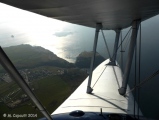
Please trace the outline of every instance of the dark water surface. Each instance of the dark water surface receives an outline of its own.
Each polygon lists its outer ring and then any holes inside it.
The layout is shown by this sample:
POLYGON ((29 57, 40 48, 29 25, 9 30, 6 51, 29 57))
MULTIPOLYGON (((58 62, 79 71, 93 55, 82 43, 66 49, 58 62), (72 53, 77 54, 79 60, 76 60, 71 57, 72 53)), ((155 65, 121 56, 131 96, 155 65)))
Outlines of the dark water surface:
MULTIPOLYGON (((152 19, 144 22, 143 21, 141 30, 142 30, 141 34, 142 38, 141 47, 141 77, 140 81, 144 80, 154 73, 155 71, 159 70, 159 33, 157 29, 159 29, 159 24, 157 24, 157 20, 159 20, 157 17, 156 19, 152 19)), ((145 116, 154 118, 159 119, 159 76, 156 76, 141 86, 140 91, 140 97, 139 104, 142 111, 145 116)), ((65 54, 70 54, 73 56, 73 53, 75 56, 75 52, 76 52, 76 56, 81 52, 84 51, 91 51, 93 46, 93 44, 94 30, 90 30, 93 37, 91 37, 92 40, 85 41, 85 39, 82 40, 78 42, 78 48, 80 48, 81 49, 77 51, 67 51, 69 52, 65 54)), ((100 54, 106 58, 108 58, 108 56, 102 36, 100 31, 99 36, 99 40, 97 50, 100 54)), ((109 46, 112 55, 112 53, 113 44, 115 37, 115 32, 111 31, 105 33, 109 46)), ((131 71, 129 79, 129 83, 131 88, 134 86, 135 76, 135 63, 133 59, 133 61, 131 71)), ((124 61, 123 59, 124 65, 127 58, 127 53, 128 49, 125 49, 127 50, 123 53, 124 55, 124 61)), ((124 37, 129 28, 128 29, 122 31, 124 37)), ((120 52, 118 52, 118 61, 120 65, 120 52)), ((137 66, 136 74, 139 75, 139 67, 137 66)), ((72 43, 72 47, 70 44, 69 48, 71 49, 76 43, 72 43)), ((87 33, 85 31, 84 35, 85 37, 87 33)), ((76 58, 74 55, 74 57, 71 58, 73 59, 76 58)))

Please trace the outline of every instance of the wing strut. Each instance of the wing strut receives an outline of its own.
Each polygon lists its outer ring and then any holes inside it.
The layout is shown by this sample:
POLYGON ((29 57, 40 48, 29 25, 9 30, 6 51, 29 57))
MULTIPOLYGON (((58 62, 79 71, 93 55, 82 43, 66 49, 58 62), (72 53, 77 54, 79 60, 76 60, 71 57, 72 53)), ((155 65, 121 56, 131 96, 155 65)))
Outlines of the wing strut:
POLYGON ((93 90, 91 87, 92 74, 93 70, 94 62, 95 60, 96 50, 98 38, 99 32, 101 28, 102 30, 102 24, 101 23, 97 23, 96 25, 95 36, 94 40, 93 53, 91 61, 91 64, 90 69, 88 82, 87 89, 87 93, 91 93, 93 90))
POLYGON ((117 54, 118 46, 119 39, 120 35, 120 31, 122 30, 119 29, 115 30, 116 34, 116 36, 114 46, 113 54, 112 59, 112 63, 113 61, 115 65, 115 63, 117 54))
POLYGON ((121 95, 125 95, 127 87, 128 80, 130 72, 132 62, 135 46, 136 46, 137 36, 139 25, 141 21, 140 20, 136 20, 134 21, 133 22, 132 27, 133 31, 132 29, 132 34, 129 48, 128 55, 125 68, 124 73, 124 75, 122 85, 120 89, 119 90, 119 94, 121 95))
POLYGON ((8 73, 13 80, 21 87, 34 103, 38 108, 43 115, 49 120, 52 120, 51 116, 46 110, 44 107, 37 98, 32 91, 28 85, 19 73, 13 64, 5 53, 1 47, 0 48, 0 62, 3 67, 8 73))
POLYGON ((115 66, 116 64, 116 59, 118 47, 119 40, 120 34, 121 29, 116 29, 115 32, 116 32, 116 36, 114 45, 113 54, 112 58, 110 58, 110 63, 109 61, 108 65, 112 65, 115 66))

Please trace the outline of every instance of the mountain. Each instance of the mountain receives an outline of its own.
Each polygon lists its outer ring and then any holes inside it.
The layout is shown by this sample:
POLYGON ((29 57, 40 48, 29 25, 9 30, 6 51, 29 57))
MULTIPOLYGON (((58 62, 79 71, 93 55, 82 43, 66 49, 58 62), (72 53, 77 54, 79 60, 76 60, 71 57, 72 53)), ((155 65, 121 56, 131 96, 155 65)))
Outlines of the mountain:
POLYGON ((70 67, 74 66, 74 65, 61 58, 60 58, 52 52, 43 48, 39 46, 34 46, 23 44, 22 45, 7 47, 3 48, 3 49, 8 56, 16 67, 16 68, 20 69, 27 68, 32 68, 40 66, 47 66, 64 67, 62 68, 70 67))
MULTIPOLYGON (((89 52, 83 51, 85 52, 80 53, 76 59, 75 65, 80 68, 89 68, 91 63, 91 60, 93 52, 89 52)), ((96 53, 95 59, 94 68, 98 66, 99 64, 105 60, 104 56, 103 58, 99 53, 96 53)))
MULTIPOLYGON (((24 45, 17 45, 19 46, 14 46, 3 48, 3 49, 19 71, 19 72, 26 81, 37 97, 46 108, 49 113, 52 113, 56 108, 62 104, 67 97, 80 85, 87 76, 87 72, 84 70, 75 67, 75 65, 68 62, 67 61, 60 58, 56 55, 50 51, 38 46, 24 45)), ((22 92, 19 86, 11 79, 10 79, 9 75, 5 73, 6 74, 2 73, 4 72, 2 68, 0 68, 1 72, 0 73, 0 106, 1 108, 0 113, 17 114, 27 114, 31 113, 37 115, 36 119, 43 117, 39 111, 34 110, 35 106, 34 105, 24 92, 22 92), (6 96, 8 97, 6 100, 6 96)), ((0 120, 3 119, 1 115, 0 120)), ((27 118, 21 118, 23 119, 21 120, 25 119, 27 118)))

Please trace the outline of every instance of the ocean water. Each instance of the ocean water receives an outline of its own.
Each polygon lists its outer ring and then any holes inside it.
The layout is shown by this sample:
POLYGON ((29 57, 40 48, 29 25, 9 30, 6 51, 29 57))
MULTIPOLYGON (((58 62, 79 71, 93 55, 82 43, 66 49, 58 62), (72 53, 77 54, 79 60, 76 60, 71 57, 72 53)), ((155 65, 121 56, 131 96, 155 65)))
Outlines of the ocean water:
MULTIPOLYGON (((153 24, 153 20, 151 20, 151 23, 147 22, 142 24, 142 30, 141 37, 142 35, 141 48, 141 76, 140 81, 144 80, 154 73, 155 71, 159 70, 159 46, 158 48, 159 42, 159 35, 155 24, 153 24)), ((159 119, 159 86, 159 75, 151 79, 141 86, 140 91, 140 93, 139 98, 140 96, 139 103, 138 101, 141 110, 146 117, 152 118, 159 119)), ((81 52, 86 51, 92 51, 93 46, 94 34, 94 30, 90 30, 93 37, 90 37, 91 40, 85 40, 85 38, 84 38, 77 42, 76 40, 65 47, 65 49, 64 53, 62 57, 70 62, 75 62, 76 58, 81 52)), ((102 36, 100 31, 99 36, 99 40, 97 48, 97 52, 107 59, 108 55, 102 36)), ((105 33, 111 54, 112 54, 115 36, 115 32, 113 31, 107 31, 109 32, 105 32, 105 33)), ((131 71, 129 78, 130 89, 131 88, 133 88, 135 79, 135 67, 134 58, 133 61, 131 71)), ((127 55, 128 47, 127 48, 123 54, 123 63, 125 66, 126 58, 127 60, 127 55)), ((129 28, 127 29, 122 31, 123 37, 125 35, 129 28)), ((120 52, 118 52, 118 56, 117 56, 119 64, 120 64, 120 52)), ((136 70, 137 78, 139 73, 139 69, 138 65, 136 70)), ((87 36, 86 33, 85 31, 84 36, 87 36)))

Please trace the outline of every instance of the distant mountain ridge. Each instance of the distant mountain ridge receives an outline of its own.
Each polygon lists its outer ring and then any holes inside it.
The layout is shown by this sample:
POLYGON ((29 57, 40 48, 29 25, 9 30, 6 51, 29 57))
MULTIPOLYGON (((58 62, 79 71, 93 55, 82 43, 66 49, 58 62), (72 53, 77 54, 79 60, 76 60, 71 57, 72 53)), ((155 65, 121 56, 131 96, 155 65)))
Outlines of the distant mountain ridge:
MULTIPOLYGON (((91 63, 91 59, 93 54, 92 50, 91 52, 83 51, 85 52, 80 53, 76 59, 75 65, 80 68, 89 68, 91 63)), ((98 66, 99 64, 105 60, 105 58, 100 55, 100 54, 96 52, 96 53, 95 59, 94 68, 98 66)))
MULTIPOLYGON (((61 58, 60 58, 52 52, 42 47, 38 46, 33 46, 26 44, 21 44, 23 45, 12 46, 3 48, 3 49, 7 55, 11 60, 17 69, 21 69, 32 68, 43 66, 50 66, 64 68, 76 67, 81 68, 88 68, 90 67, 91 59, 93 52, 87 52, 85 51, 79 54, 80 55, 76 58, 76 62, 74 64, 67 61, 61 58)), ((105 60, 104 56, 103 58, 99 53, 96 53, 96 57, 94 67, 95 67, 105 60)), ((0 72, 2 69, 3 68, 0 68, 0 72)))
POLYGON ((46 65, 58 67, 70 67, 74 66, 74 65, 61 58, 60 58, 52 52, 39 46, 32 46, 27 44, 24 44, 20 45, 8 47, 3 48, 3 49, 8 56, 14 64, 18 69, 27 68, 32 68, 34 67, 46 65))

